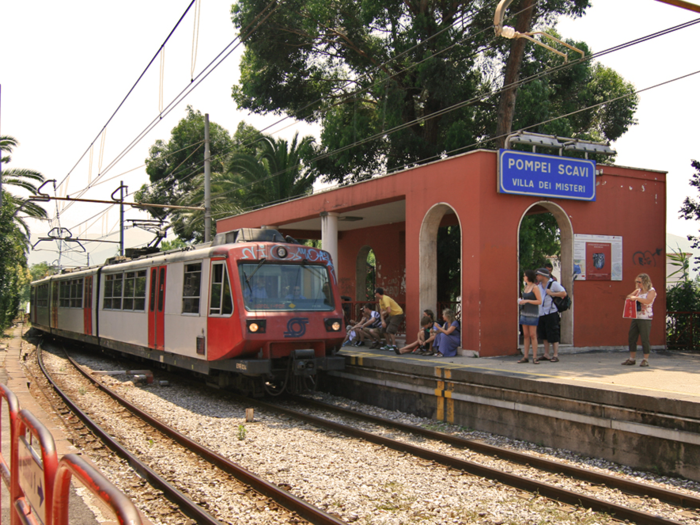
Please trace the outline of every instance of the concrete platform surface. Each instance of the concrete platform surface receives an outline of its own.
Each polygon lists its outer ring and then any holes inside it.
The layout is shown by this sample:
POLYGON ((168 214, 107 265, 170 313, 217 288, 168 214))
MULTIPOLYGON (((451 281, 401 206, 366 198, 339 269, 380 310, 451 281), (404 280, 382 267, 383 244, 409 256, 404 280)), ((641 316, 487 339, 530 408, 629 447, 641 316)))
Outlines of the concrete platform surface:
POLYGON ((418 367, 450 369, 508 376, 553 383, 566 384, 659 397, 670 398, 700 403, 700 354, 677 352, 652 353, 649 360, 650 366, 646 368, 639 367, 641 352, 637 354, 638 358, 636 366, 621 366, 622 362, 628 358, 628 352, 595 352, 560 355, 560 361, 556 363, 541 361, 539 365, 534 365, 531 358, 528 364, 517 364, 521 356, 483 358, 463 357, 441 358, 410 354, 398 355, 385 351, 368 349, 364 347, 344 347, 339 355, 395 360, 418 367))

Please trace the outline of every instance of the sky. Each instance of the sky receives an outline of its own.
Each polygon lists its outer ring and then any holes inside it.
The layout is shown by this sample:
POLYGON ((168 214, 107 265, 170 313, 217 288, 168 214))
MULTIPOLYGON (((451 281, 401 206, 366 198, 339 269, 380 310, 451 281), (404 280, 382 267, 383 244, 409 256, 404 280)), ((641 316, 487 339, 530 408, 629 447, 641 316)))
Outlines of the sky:
MULTIPOLYGON (((90 182, 98 181, 83 198, 108 199, 122 180, 131 193, 149 181, 143 166, 150 146, 158 139, 168 141, 171 129, 185 116, 188 103, 233 133, 241 119, 261 129, 280 121, 279 115, 260 116, 237 110, 230 96, 232 86, 237 83, 242 45, 171 111, 160 118, 161 57, 157 59, 102 134, 101 131, 189 5, 190 0, 124 0, 120 2, 33 0, 32 2, 0 2, 0 49, 4 50, 0 64, 0 134, 13 136, 21 142, 8 167, 34 169, 61 183, 56 194, 77 196, 90 182), (122 153, 154 119, 159 123, 122 157, 122 153)), ((667 171, 667 232, 682 236, 697 233, 700 225, 677 218, 683 198, 699 194, 687 184, 693 172, 689 161, 700 158, 700 143, 698 139, 700 74, 641 93, 636 125, 615 143, 618 165, 667 171)), ((595 52, 698 18, 698 14, 652 0, 594 0, 583 19, 560 19, 557 29, 563 37, 584 41, 595 52)), ((697 54, 700 24, 599 58, 639 90, 700 70, 697 54)), ((169 103, 192 82, 195 9, 188 12, 166 46, 162 72, 163 105, 167 113, 169 103)), ((236 36, 230 17, 231 0, 200 0, 199 33, 194 71, 196 77, 236 36)), ((74 237, 118 239, 118 207, 111 207, 106 217, 100 215, 106 205, 59 203, 60 225, 71 230, 74 237)), ((287 120, 267 130, 281 137, 319 133, 317 128, 287 120)), ((30 263, 58 260, 54 242, 41 242, 30 255, 30 263)), ((88 243, 91 264, 115 254, 116 245, 88 243)), ((127 246, 143 245, 152 239, 152 234, 131 227, 125 234, 127 246)), ((85 265, 88 254, 76 250, 62 256, 63 265, 85 265)), ((59 223, 32 222, 32 244, 59 223)), ((126 206, 126 219, 148 218, 146 214, 126 206)), ((54 218, 57 204, 46 205, 54 218)))

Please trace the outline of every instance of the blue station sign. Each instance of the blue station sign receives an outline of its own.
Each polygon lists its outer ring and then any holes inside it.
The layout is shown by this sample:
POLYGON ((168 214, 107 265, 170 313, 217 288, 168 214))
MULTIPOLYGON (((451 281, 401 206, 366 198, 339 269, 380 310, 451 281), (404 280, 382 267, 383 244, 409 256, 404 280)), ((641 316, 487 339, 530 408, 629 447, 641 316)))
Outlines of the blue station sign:
POLYGON ((501 149, 499 153, 498 166, 498 193, 590 201, 596 201, 596 161, 575 158, 501 149))

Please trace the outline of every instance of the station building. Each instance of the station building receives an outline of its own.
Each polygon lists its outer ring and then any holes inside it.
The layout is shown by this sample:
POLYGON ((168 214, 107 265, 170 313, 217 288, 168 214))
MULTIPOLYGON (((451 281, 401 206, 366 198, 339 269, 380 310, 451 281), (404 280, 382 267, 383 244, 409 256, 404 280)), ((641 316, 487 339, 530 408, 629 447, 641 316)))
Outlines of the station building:
POLYGON ((519 270, 519 237, 521 221, 530 214, 550 213, 556 218, 561 234, 560 281, 573 299, 572 309, 562 314, 561 352, 626 347, 630 320, 623 318, 624 301, 639 273, 648 273, 658 294, 651 334, 652 346, 665 346, 665 275, 666 185, 664 172, 608 165, 596 165, 591 161, 507 150, 479 150, 346 186, 333 189, 217 221, 217 232, 246 227, 270 227, 299 239, 322 239, 322 247, 332 254, 341 293, 358 301, 366 301, 366 256, 371 249, 376 256, 376 285, 405 307, 408 339, 418 332, 421 313, 425 308, 438 309, 438 228, 448 225, 459 225, 461 234, 461 293, 456 306, 461 318, 462 355, 489 356, 512 355, 518 353, 519 335, 517 300, 521 284, 519 270))

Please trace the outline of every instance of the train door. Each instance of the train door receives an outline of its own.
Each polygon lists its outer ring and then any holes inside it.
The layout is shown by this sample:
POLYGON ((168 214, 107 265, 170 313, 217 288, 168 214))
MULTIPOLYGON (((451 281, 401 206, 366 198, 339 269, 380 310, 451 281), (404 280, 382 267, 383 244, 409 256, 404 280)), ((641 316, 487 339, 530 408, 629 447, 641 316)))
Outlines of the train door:
POLYGON ((164 350, 164 314, 167 266, 164 266, 151 268, 150 283, 149 306, 149 319, 148 323, 149 347, 159 350, 164 350))
POLYGON ((83 290, 84 292, 83 308, 84 314, 83 313, 84 320, 84 334, 88 335, 92 335, 92 310, 93 276, 86 276, 83 290))
POLYGON ((59 294, 59 282, 55 281, 51 283, 52 288, 51 292, 50 313, 50 327, 54 328, 58 328, 58 316, 59 294))

